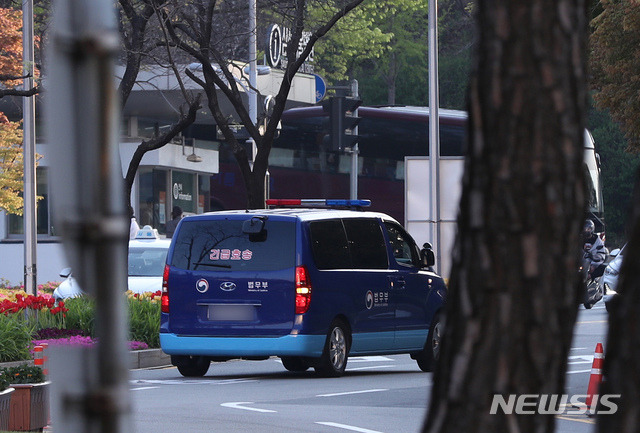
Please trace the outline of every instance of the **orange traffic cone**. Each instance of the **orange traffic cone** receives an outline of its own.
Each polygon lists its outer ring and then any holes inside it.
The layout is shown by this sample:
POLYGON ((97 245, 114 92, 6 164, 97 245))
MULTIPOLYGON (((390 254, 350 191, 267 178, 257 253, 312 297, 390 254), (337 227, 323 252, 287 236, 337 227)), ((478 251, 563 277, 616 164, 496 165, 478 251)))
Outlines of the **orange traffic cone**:
MULTIPOLYGON (((594 395, 597 396, 599 387, 602 381, 602 369, 604 360, 603 347, 601 343, 597 343, 594 356, 590 378, 587 391, 587 397, 585 403, 591 412, 591 410, 594 395)), ((595 402, 597 405, 597 397, 595 402)))

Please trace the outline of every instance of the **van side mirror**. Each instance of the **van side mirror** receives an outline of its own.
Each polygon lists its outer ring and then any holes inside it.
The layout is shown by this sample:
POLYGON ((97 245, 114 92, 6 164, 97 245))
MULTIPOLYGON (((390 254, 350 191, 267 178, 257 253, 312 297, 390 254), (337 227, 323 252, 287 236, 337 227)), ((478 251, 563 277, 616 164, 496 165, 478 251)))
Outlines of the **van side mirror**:
POLYGON ((71 275, 72 269, 69 267, 62 269, 59 274, 60 277, 67 278, 71 275))
POLYGON ((430 243, 425 243, 422 250, 421 251, 421 259, 423 267, 427 267, 429 268, 434 266, 435 264, 435 256, 430 243))

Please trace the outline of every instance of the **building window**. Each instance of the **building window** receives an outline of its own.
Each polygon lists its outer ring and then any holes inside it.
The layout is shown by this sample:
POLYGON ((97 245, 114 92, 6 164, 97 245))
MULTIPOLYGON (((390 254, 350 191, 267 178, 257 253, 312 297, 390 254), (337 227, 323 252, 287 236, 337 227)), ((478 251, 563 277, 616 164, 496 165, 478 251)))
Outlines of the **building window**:
MULTIPOLYGON (((39 237, 56 236, 52 223, 53 219, 51 213, 49 199, 49 194, 48 169, 45 167, 38 167, 36 170, 36 193, 38 197, 36 214, 37 222, 37 233, 39 237)), ((20 215, 7 214, 8 228, 8 233, 9 237, 21 238, 24 237, 24 217, 20 215)))
POLYGON ((210 175, 198 175, 198 196, 197 213, 199 214, 213 210, 219 210, 217 209, 212 209, 212 204, 210 199, 211 195, 210 190, 210 175))
POLYGON ((139 213, 136 217, 141 227, 148 225, 157 229, 160 233, 164 233, 164 229, 167 219, 167 212, 166 208, 167 204, 167 189, 166 184, 167 174, 166 170, 139 168, 139 213))

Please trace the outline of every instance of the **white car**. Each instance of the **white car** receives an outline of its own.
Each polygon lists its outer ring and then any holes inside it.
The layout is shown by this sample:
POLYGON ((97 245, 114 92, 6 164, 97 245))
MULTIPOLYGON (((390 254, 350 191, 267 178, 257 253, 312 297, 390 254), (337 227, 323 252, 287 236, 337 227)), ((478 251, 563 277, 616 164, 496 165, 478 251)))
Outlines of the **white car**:
MULTIPOLYGON (((167 253, 172 240, 160 238, 156 230, 146 226, 139 230, 137 236, 129 242, 128 265, 128 289, 134 293, 153 292, 161 290, 162 286, 162 279, 167 253)), ((61 271, 60 276, 66 278, 54 291, 53 296, 57 299, 63 299, 80 296, 83 292, 79 285, 73 277, 70 268, 66 268, 61 271)))
POLYGON ((622 265, 624 252, 626 244, 620 249, 615 249, 611 251, 610 256, 613 257, 605 269, 603 276, 600 280, 603 289, 605 305, 609 308, 609 303, 613 297, 617 296, 617 287, 620 269, 622 265))

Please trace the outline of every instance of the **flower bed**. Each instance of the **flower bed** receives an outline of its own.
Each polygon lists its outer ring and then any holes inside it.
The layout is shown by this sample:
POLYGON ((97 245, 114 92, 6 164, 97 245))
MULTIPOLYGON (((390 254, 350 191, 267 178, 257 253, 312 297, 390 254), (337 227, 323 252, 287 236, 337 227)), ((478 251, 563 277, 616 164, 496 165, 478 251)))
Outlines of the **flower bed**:
MULTIPOLYGON (((34 347, 45 343, 50 346, 79 346, 92 347, 97 343, 97 339, 87 336, 76 335, 76 336, 62 338, 38 340, 33 340, 32 343, 34 347)), ((128 341, 129 350, 143 350, 149 348, 145 342, 135 341, 128 341)))
MULTIPOLYGON (((56 303, 49 293, 42 293, 36 296, 14 289, 0 288, 0 362, 15 361, 31 359, 34 346, 43 343, 51 345, 75 345, 90 346, 96 344, 94 327, 95 317, 95 302, 87 296, 70 299, 56 303)), ((140 350, 159 347, 160 291, 152 293, 136 294, 130 292, 126 293, 130 327, 129 350, 140 350)))

